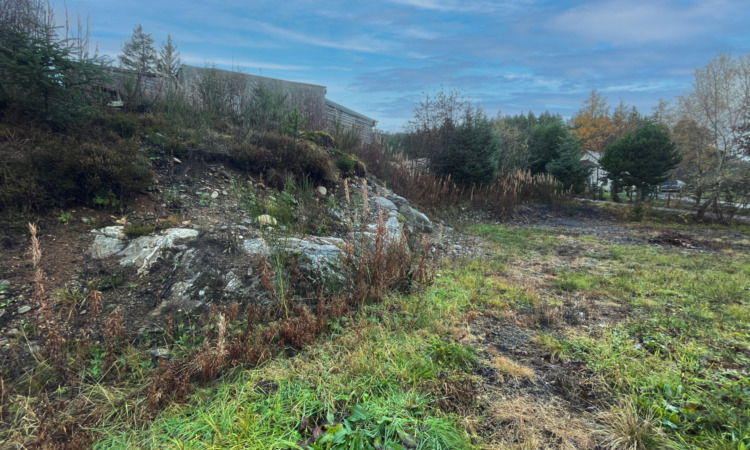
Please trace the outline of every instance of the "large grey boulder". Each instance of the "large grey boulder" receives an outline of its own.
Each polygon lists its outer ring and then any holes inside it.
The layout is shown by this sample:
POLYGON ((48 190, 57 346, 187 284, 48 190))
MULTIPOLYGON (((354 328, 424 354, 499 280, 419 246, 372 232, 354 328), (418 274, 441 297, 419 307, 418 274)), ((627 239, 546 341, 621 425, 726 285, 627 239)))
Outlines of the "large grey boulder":
POLYGON ((183 228, 170 228, 157 235, 142 236, 131 241, 126 248, 119 252, 120 260, 120 264, 124 266, 136 266, 138 269, 138 273, 144 273, 160 259, 165 251, 172 251, 177 252, 185 250, 187 246, 179 242, 181 241, 197 237, 200 233, 196 230, 183 228))
POLYGON ((94 259, 103 259, 113 255, 121 251, 124 247, 124 239, 126 238, 123 226, 111 226, 90 231, 95 235, 94 241, 89 251, 94 259))

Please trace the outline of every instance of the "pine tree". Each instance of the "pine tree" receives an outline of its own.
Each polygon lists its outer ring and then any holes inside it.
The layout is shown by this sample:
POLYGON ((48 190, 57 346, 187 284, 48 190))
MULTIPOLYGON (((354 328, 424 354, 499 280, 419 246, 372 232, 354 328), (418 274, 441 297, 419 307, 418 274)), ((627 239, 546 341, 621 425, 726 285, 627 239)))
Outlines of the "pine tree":
POLYGON ((485 184, 492 181, 498 169, 500 156, 500 141, 497 135, 493 132, 491 123, 483 112, 478 107, 474 110, 467 108, 462 123, 456 127, 450 137, 448 148, 432 162, 439 173, 451 175, 454 180, 466 184, 485 184))
POLYGON ((132 36, 128 39, 123 46, 121 55, 118 55, 121 67, 135 71, 136 89, 140 92, 143 78, 146 73, 152 73, 156 71, 157 54, 153 46, 154 42, 151 34, 144 33, 140 23, 134 30, 132 36))
POLYGON ((167 35, 167 42, 163 42, 159 52, 159 57, 157 63, 157 68, 158 72, 169 80, 171 86, 175 86, 177 77, 177 73, 181 65, 181 61, 180 54, 172 40, 171 35, 167 35))
POLYGON ((649 120, 644 120, 636 130, 629 132, 609 146, 600 160, 601 167, 608 172, 608 176, 612 183, 612 189, 613 199, 617 200, 617 192, 623 186, 635 185, 642 199, 654 189, 669 178, 669 173, 681 162, 681 157, 671 139, 668 131, 663 127, 649 120))
POLYGON ((566 188, 572 188, 575 193, 580 193, 584 191, 586 184, 591 173, 592 169, 581 164, 581 149, 580 141, 571 133, 567 133, 561 140, 556 152, 558 155, 545 166, 545 171, 555 177, 566 188))

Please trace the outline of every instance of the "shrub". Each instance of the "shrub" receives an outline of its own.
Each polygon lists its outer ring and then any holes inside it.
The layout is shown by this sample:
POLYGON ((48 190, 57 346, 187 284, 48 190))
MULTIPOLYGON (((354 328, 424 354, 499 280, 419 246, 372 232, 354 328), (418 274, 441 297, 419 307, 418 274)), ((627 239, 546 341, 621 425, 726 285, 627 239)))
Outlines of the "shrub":
POLYGON ((252 135, 242 139, 237 139, 230 142, 228 151, 230 159, 238 168, 263 175, 273 185, 279 188, 283 187, 289 175, 301 180, 308 176, 314 183, 332 184, 336 179, 334 167, 326 151, 315 147, 306 141, 301 141, 286 135, 272 132, 262 135, 252 135))
POLYGON ((4 141, 1 149, 0 206, 12 209, 35 210, 53 207, 62 207, 77 203, 95 203, 112 206, 126 202, 148 186, 152 178, 150 162, 139 153, 135 142, 119 140, 109 141, 86 141, 84 137, 78 139, 72 136, 55 134, 36 129, 28 130, 15 130, 13 135, 6 134, 0 141, 4 141))

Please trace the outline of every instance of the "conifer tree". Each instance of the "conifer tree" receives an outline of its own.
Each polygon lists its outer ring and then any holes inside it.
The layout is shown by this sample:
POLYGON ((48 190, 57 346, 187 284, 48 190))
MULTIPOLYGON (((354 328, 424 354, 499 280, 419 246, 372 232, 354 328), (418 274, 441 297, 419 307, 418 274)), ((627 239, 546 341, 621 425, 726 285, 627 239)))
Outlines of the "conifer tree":
POLYGON ((140 23, 134 30, 132 36, 123 44, 122 53, 118 57, 122 68, 133 70, 135 74, 135 87, 137 92, 141 92, 143 78, 146 73, 152 73, 156 71, 157 53, 153 46, 154 42, 151 34, 144 33, 140 23))
POLYGON ((642 200, 669 177, 669 173, 681 162, 681 157, 670 137, 669 133, 664 127, 660 126, 649 120, 645 120, 636 130, 627 133, 608 147, 600 161, 602 168, 609 173, 608 177, 612 182, 612 191, 613 199, 617 200, 617 193, 621 187, 632 185, 636 187, 642 200))
POLYGON ((162 43, 159 53, 157 64, 157 68, 158 72, 169 80, 172 87, 176 84, 177 74, 181 64, 180 54, 172 40, 171 35, 167 35, 167 41, 162 43))

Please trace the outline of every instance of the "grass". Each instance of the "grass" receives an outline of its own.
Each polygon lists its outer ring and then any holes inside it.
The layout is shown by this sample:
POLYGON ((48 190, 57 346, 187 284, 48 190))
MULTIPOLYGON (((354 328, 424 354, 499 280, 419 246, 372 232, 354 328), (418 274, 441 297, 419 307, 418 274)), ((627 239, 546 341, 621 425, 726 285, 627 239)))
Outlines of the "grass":
POLYGON ((460 416, 437 407, 435 403, 442 399, 439 378, 460 378, 477 366, 476 350, 447 338, 451 329, 459 325, 461 314, 469 308, 474 287, 470 281, 478 274, 460 270, 444 277, 426 292, 408 297, 389 297, 384 303, 366 306, 354 320, 342 321, 336 332, 292 357, 280 356, 255 369, 232 371, 210 385, 197 388, 185 405, 170 406, 145 428, 129 426, 127 430, 118 421, 96 429, 101 438, 94 447, 103 449, 131 447, 144 448, 199 448, 305 448, 307 444, 320 446, 310 448, 343 448, 350 444, 356 449, 361 441, 382 448, 414 447, 419 448, 472 448, 471 438, 460 422, 460 416))
MULTIPOLYGON (((750 407, 746 400, 750 394, 750 379, 744 369, 750 365, 750 260, 746 251, 705 253, 644 245, 609 245, 601 241, 586 239, 587 254, 596 256, 597 265, 580 264, 574 259, 567 264, 565 270, 550 278, 539 290, 558 289, 561 296, 578 295, 604 303, 614 303, 625 316, 615 322, 604 322, 593 333, 590 327, 567 327, 551 334, 539 333, 536 340, 540 348, 557 358, 585 362, 588 373, 604 375, 603 383, 614 405, 610 415, 619 417, 620 429, 610 432, 621 435, 608 440, 614 447, 650 448, 665 435, 674 445, 689 447, 710 447, 721 445, 737 448, 750 444, 750 407)), ((491 226, 475 226, 473 230, 498 244, 498 251, 511 257, 537 259, 566 243, 550 240, 548 233, 491 226)))
MULTIPOLYGON (((192 383, 182 402, 166 402, 163 408, 148 411, 148 385, 166 365, 154 371, 146 348, 124 345, 115 352, 116 360, 107 362, 107 350, 93 345, 84 356, 85 369, 75 402, 69 402, 64 413, 72 417, 84 410, 95 448, 471 448, 498 446, 512 448, 703 448, 741 448, 748 445, 750 383, 745 369, 750 365, 750 262, 744 250, 708 253, 647 245, 613 245, 596 238, 555 235, 544 231, 477 224, 470 229, 496 245, 481 261, 445 262, 432 284, 409 294, 391 294, 329 321, 322 335, 310 337, 309 345, 282 344, 287 348, 259 364, 227 367, 216 377, 192 383), (492 352, 473 336, 477 316, 504 320, 528 334, 531 351, 514 354, 492 352), (498 396, 485 383, 488 369, 498 380, 498 396), (594 400, 579 397, 585 389, 594 400)), ((237 313, 225 308, 210 325, 184 323, 154 341, 174 339, 172 361, 198 350, 203 359, 216 354, 242 331, 242 323, 223 319, 237 313), (201 348, 202 335, 217 341, 217 348, 201 348)), ((0 436, 10 443, 17 435, 41 433, 32 419, 32 397, 15 396, 4 417, 25 425, 0 436)), ((46 372, 54 371, 52 362, 41 361, 27 384, 42 383, 46 372)), ((283 326, 257 324, 253 337, 269 332, 284 334, 283 326)), ((286 320, 298 326, 316 316, 305 314, 286 320)))

